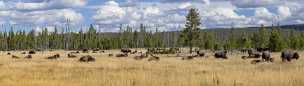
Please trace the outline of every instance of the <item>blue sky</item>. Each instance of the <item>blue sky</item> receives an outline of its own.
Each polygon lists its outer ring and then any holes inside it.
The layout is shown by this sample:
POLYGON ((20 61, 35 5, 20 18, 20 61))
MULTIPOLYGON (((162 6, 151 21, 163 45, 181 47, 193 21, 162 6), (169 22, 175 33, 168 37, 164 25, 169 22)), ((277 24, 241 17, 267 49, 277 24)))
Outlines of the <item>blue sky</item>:
POLYGON ((153 29, 157 27, 162 30, 178 30, 184 26, 185 20, 185 16, 190 8, 198 8, 201 18, 202 28, 234 27, 239 27, 258 26, 261 24, 268 25, 280 23, 281 24, 304 24, 304 5, 303 7, 304 0, 0 0, 0 24, 11 24, 41 26, 50 28, 65 24, 67 19, 69 19, 71 25, 77 26, 81 25, 86 26, 89 24, 95 24, 95 27, 102 31, 117 31, 120 24, 127 25, 137 28, 141 23, 145 24, 149 28, 153 29))

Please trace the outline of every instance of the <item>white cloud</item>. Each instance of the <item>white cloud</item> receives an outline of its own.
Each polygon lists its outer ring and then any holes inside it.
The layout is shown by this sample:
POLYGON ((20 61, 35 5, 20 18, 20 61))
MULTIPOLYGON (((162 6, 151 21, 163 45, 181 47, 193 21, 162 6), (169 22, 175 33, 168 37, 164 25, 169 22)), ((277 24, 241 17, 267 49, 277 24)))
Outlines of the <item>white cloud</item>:
POLYGON ((29 3, 20 2, 16 3, 15 7, 16 5, 16 9, 25 10, 32 10, 43 9, 47 7, 47 3, 43 2, 44 3, 29 3))
POLYGON ((118 6, 120 5, 114 1, 109 1, 107 2, 106 2, 104 6, 102 6, 97 10, 96 15, 95 14, 92 18, 95 20, 105 23, 112 23, 112 21, 119 21, 119 19, 120 19, 124 16, 125 16, 126 13, 124 9, 118 6))
POLYGON ((273 16, 273 14, 272 13, 268 11, 269 10, 263 7, 258 7, 260 8, 256 8, 255 11, 255 16, 258 17, 263 17, 261 18, 265 17, 268 18, 273 16))
POLYGON ((280 17, 285 18, 291 16, 292 14, 290 11, 289 7, 283 6, 279 6, 277 11, 280 17))
POLYGON ((67 9, 64 9, 60 10, 53 10, 43 11, 25 12, 12 12, 9 16, 11 20, 9 21, 15 24, 48 24, 52 25, 57 24, 62 24, 66 23, 67 19, 69 19, 71 24, 81 23, 83 21, 83 17, 82 14, 78 13, 73 10, 67 9))

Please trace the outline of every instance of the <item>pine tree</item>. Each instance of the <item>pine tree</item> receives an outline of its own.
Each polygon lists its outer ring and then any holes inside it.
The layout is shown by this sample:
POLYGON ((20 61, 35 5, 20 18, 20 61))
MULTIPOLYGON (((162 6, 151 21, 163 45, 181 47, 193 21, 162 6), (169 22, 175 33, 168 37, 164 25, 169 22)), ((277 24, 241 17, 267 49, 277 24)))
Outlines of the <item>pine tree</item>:
POLYGON ((199 39, 199 37, 200 23, 201 25, 200 20, 199 14, 197 9, 193 8, 192 7, 189 11, 188 15, 186 17, 186 22, 185 27, 181 33, 180 38, 181 39, 179 39, 182 44, 188 46, 190 49, 190 51, 188 52, 192 53, 192 48, 195 47, 194 42, 198 40, 196 39, 199 39))
POLYGON ((252 48, 252 44, 251 46, 252 43, 252 40, 250 39, 250 35, 246 34, 248 33, 243 33, 238 41, 238 45, 240 45, 237 47, 242 48, 252 48))
POLYGON ((259 29, 257 33, 255 33, 253 37, 254 45, 256 48, 268 48, 269 44, 268 46, 269 42, 269 31, 265 28, 263 24, 262 24, 260 29, 259 29))
POLYGON ((269 41, 269 47, 272 51, 277 52, 282 50, 287 47, 286 43, 283 38, 279 29, 280 28, 273 28, 271 32, 271 33, 269 41))
POLYGON ((288 43, 290 48, 295 49, 301 49, 301 39, 299 33, 298 33, 293 29, 292 29, 289 34, 289 39, 288 37, 289 41, 288 39, 289 43, 288 43))

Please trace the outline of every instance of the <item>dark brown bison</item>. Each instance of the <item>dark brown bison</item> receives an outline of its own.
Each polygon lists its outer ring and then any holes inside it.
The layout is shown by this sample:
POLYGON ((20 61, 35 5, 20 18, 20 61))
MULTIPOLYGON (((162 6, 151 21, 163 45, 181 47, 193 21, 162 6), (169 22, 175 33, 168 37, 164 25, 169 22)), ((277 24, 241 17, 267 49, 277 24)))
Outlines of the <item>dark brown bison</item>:
POLYGON ((32 50, 28 52, 30 53, 28 54, 36 54, 36 52, 32 50))
POLYGON ((201 57, 204 57, 205 55, 206 54, 202 51, 196 51, 196 54, 201 57))
POLYGON ((89 55, 85 55, 87 56, 83 56, 78 60, 81 62, 95 62, 96 59, 93 57, 89 55))
POLYGON ((283 62, 284 62, 288 61, 289 63, 292 59, 296 59, 296 60, 300 58, 299 54, 296 52, 290 50, 286 50, 281 53, 281 58, 283 62))
POLYGON ((26 54, 26 52, 22 52, 21 54, 26 54))
POLYGON ((112 57, 114 55, 112 54, 108 54, 109 57, 112 57))
POLYGON ((214 55, 215 58, 228 59, 227 55, 227 51, 218 51, 220 52, 216 52, 214 55))
POLYGON ((273 59, 271 57, 271 53, 268 51, 263 51, 262 54, 262 61, 271 62, 273 62, 273 59))
POLYGON ((71 53, 70 52, 67 56, 69 57, 67 58, 76 58, 77 56, 71 53))
POLYGON ((32 59, 32 55, 28 55, 23 58, 27 59, 32 59))
POLYGON ((88 49, 84 49, 83 48, 82 53, 89 53, 89 50, 88 49))
POLYGON ((151 57, 147 60, 150 61, 159 61, 160 59, 160 58, 151 54, 150 53, 151 57))
POLYGON ((60 55, 58 54, 56 54, 54 55, 46 58, 49 59, 56 59, 60 58, 60 55))
POLYGON ((138 56, 135 56, 134 59, 136 60, 140 60, 146 58, 148 58, 148 54, 146 53, 142 53, 138 56))
POLYGON ((131 53, 132 52, 131 49, 124 48, 120 50, 122 51, 120 52, 125 53, 131 53))
POLYGON ((8 52, 7 55, 11 55, 12 54, 8 52))
POLYGON ((260 58, 261 55, 260 52, 253 50, 255 49, 252 49, 248 50, 248 53, 249 57, 256 58, 260 58))
POLYGON ((120 54, 116 54, 116 57, 128 57, 128 54, 126 53, 122 53, 120 54))
POLYGON ((136 50, 132 52, 131 53, 131 54, 135 54, 139 51, 136 50))
POLYGON ((197 55, 191 55, 189 56, 183 57, 182 60, 191 60, 199 56, 197 55))
POLYGON ((13 55, 12 54, 12 58, 15 59, 20 59, 20 57, 13 55))
POLYGON ((253 60, 249 63, 254 64, 261 63, 263 61, 261 60, 253 60))
POLYGON ((95 49, 91 50, 96 52, 100 51, 100 49, 96 48, 98 49, 95 49))

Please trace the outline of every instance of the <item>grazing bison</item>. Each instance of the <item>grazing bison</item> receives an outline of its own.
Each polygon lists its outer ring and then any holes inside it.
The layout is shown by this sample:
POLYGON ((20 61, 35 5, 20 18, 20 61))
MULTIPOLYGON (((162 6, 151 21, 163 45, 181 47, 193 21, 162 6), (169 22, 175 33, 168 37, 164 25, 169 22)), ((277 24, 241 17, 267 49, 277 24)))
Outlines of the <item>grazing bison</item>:
POLYGON ((289 63, 292 59, 296 59, 296 60, 300 58, 298 57, 300 57, 298 53, 290 50, 286 50, 281 53, 281 58, 283 62, 286 62, 286 59, 289 63))
POLYGON ((26 52, 22 52, 21 54, 26 54, 26 52))
POLYGON ((262 54, 262 60, 268 62, 273 62, 273 58, 272 60, 271 55, 269 51, 263 51, 262 54))
POLYGON ((12 54, 12 58, 15 59, 20 59, 20 57, 13 55, 12 54))
POLYGON ((138 56, 135 56, 134 59, 136 60, 140 60, 146 58, 148 58, 148 54, 144 53, 142 53, 138 56))
POLYGON ((96 48, 98 49, 96 49, 91 50, 97 52, 101 49, 96 48))
POLYGON ((131 53, 131 54, 135 54, 139 51, 136 50, 132 52, 131 53))
POLYGON ((85 55, 87 56, 83 56, 78 60, 81 62, 94 62, 95 60, 95 58, 89 55, 85 55))
POLYGON ((124 48, 120 50, 122 51, 120 52, 125 53, 131 53, 132 52, 131 49, 124 48))
POLYGON ((32 55, 28 55, 23 58, 27 59, 32 59, 32 55))
POLYGON ((205 55, 205 53, 201 51, 196 51, 197 55, 201 57, 204 57, 205 55))
POLYGON ((36 54, 36 52, 32 50, 28 52, 30 53, 28 54, 36 54))
POLYGON ((49 59, 56 59, 60 58, 60 55, 58 54, 56 54, 54 55, 46 58, 49 59))
POLYGON ((182 60, 191 60, 199 56, 197 55, 191 55, 189 56, 183 57, 182 60))
POLYGON ((260 52, 255 51, 254 49, 248 49, 248 56, 242 56, 242 59, 255 58, 260 58, 262 56, 260 52))
POLYGON ((221 52, 217 52, 214 54, 215 58, 217 58, 228 59, 227 55, 227 51, 219 51, 221 52))
POLYGON ((11 53, 7 53, 7 55, 11 55, 11 53))
POLYGON ((83 48, 82 53, 89 53, 89 50, 88 49, 84 49, 83 48))
POLYGON ((114 55, 112 54, 108 54, 109 57, 112 57, 114 55))
POLYGON ((253 60, 249 63, 254 64, 261 63, 263 61, 261 60, 253 60))
POLYGON ((160 59, 160 58, 151 54, 150 53, 151 57, 147 60, 150 61, 159 61, 160 59))
POLYGON ((68 58, 76 58, 77 56, 71 53, 69 53, 68 56, 68 58))
POLYGON ((128 54, 127 53, 124 53, 120 54, 116 54, 116 57, 128 57, 128 54))

